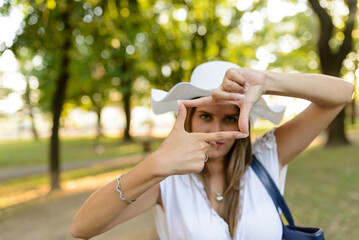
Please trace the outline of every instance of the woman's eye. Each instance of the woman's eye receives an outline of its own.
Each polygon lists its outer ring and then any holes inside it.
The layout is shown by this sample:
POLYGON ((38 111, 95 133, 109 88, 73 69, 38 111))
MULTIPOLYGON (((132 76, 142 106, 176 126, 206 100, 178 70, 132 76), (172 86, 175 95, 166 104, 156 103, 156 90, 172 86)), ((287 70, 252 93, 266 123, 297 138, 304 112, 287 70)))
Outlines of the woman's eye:
POLYGON ((210 120, 211 118, 212 117, 208 114, 203 114, 199 116, 202 118, 200 119, 206 120, 210 120))
POLYGON ((232 122, 237 122, 238 121, 237 118, 233 117, 229 117, 225 118, 225 121, 227 122, 234 123, 232 122))

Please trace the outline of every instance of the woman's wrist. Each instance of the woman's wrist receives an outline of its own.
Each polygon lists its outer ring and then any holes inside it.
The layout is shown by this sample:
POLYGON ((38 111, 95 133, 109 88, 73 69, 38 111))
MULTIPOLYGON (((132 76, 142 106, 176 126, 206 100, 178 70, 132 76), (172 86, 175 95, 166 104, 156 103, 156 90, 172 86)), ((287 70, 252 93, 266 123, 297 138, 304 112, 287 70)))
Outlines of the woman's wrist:
POLYGON ((117 179, 117 185, 116 189, 119 193, 119 186, 120 184, 120 194, 128 200, 135 200, 150 188, 164 180, 165 178, 158 169, 158 166, 156 166, 155 157, 151 154, 143 160, 135 167, 122 176, 119 183, 119 179, 117 179))
POLYGON ((276 83, 278 83, 278 81, 276 81, 276 79, 274 75, 279 73, 276 73, 268 71, 263 71, 261 72, 265 75, 264 79, 263 94, 272 94, 279 91, 277 85, 276 87, 276 83))
POLYGON ((162 178, 162 180, 169 176, 170 174, 166 168, 164 163, 165 159, 163 159, 163 154, 161 154, 160 150, 157 150, 152 153, 140 163, 144 165, 143 167, 152 173, 153 177, 156 178, 162 178))

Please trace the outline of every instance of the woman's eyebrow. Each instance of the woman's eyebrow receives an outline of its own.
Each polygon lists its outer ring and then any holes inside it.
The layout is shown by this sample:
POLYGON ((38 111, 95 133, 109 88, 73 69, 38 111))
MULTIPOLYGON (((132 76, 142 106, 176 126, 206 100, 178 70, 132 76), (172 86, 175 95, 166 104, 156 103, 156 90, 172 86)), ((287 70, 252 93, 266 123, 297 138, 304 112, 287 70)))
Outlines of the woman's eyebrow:
POLYGON ((211 113, 206 111, 200 110, 196 112, 204 114, 214 115, 211 113))
MULTIPOLYGON (((224 114, 225 117, 234 117, 238 118, 239 114, 240 113, 235 113, 233 114, 224 114)), ((197 110, 197 113, 202 114, 208 114, 212 116, 214 114, 203 110, 199 110, 198 112, 197 110)))
POLYGON ((237 114, 225 114, 226 117, 237 117, 240 115, 236 113, 237 114))

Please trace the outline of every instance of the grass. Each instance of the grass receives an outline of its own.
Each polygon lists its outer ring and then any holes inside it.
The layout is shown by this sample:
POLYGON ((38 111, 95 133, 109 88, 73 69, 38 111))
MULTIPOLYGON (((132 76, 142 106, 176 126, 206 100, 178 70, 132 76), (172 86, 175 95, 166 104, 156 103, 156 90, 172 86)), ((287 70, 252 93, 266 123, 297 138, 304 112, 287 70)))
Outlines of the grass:
POLYGON ((323 228, 325 235, 327 239, 356 239, 359 235, 359 190, 359 144, 352 146, 324 149, 320 147, 307 150, 297 158, 294 162, 289 165, 287 176, 286 189, 285 197, 298 226, 314 226, 323 228))
MULTIPOLYGON (((88 138, 62 139, 60 145, 60 159, 61 163, 104 160, 116 157, 139 153, 143 151, 143 145, 140 139, 136 139, 132 142, 126 142, 122 139, 117 138, 101 137, 100 139, 100 143, 103 148, 103 151, 97 153, 94 149, 94 139, 88 138)), ((40 165, 48 165, 49 145, 49 139, 41 139, 39 141, 27 140, 0 141, 0 168, 13 167, 18 167, 40 165)), ((269 129, 263 128, 256 128, 252 130, 253 140, 254 138, 263 134, 269 129)), ((358 124, 349 126, 347 131, 355 131, 359 132, 359 122, 358 124)), ((154 139, 154 148, 158 147, 162 141, 162 139, 154 139)))
MULTIPOLYGON (((285 197, 298 226, 312 226, 323 228, 325 235, 327 239, 356 239, 359 234, 359 182, 359 140, 355 145, 328 149, 321 146, 306 150, 291 163, 288 169, 286 185, 285 197)), ((102 138, 100 143, 106 148, 103 154, 95 155, 92 149, 92 139, 74 139, 64 140, 62 146, 63 161, 82 161, 92 159, 103 159, 143 151, 141 142, 129 143, 121 142, 117 139, 102 138)), ((38 164, 46 164, 46 155, 47 143, 43 140, 37 143, 29 141, 18 141, 7 143, 0 143, 0 166, 16 166, 38 164), (2 163, 5 155, 12 163, 2 163)), ((0 201, 10 194, 14 194, 38 189, 48 186, 48 176, 42 175, 13 179, 0 183, 0 201)), ((89 176, 95 176, 108 172, 126 169, 133 166, 124 166, 112 168, 98 166, 89 168, 63 172, 60 179, 64 182, 89 176)), ((355 133, 356 139, 359 134, 359 124, 348 128, 348 132, 355 133)), ((257 135, 265 132, 265 130, 258 130, 253 134, 257 135)), ((155 143, 155 148, 159 146, 160 140, 155 143)))
MULTIPOLYGON (((139 153, 143 151, 143 145, 140 139, 136 139, 132 142, 126 142, 121 139, 105 137, 100 137, 100 143, 103 148, 103 152, 97 153, 94 149, 94 139, 89 138, 61 139, 60 146, 60 158, 61 163, 104 160, 120 156, 124 156, 139 153)), ((50 147, 48 139, 40 139, 39 141, 29 140, 0 141, 0 168, 13 167, 33 166, 38 165, 44 165, 48 164, 49 147, 50 147)), ((252 132, 253 136, 263 135, 268 129, 257 129, 252 132)), ((159 146, 163 139, 155 139, 152 141, 155 149, 159 146)))
MULTIPOLYGON (((90 161, 102 160, 122 156, 138 153, 143 151, 143 144, 138 140, 131 142, 126 142, 120 139, 115 138, 101 137, 100 143, 104 150, 99 153, 95 153, 93 139, 88 138, 70 139, 65 139, 61 140, 60 151, 61 162, 65 163, 69 162, 90 161)), ((38 141, 28 140, 23 140, 0 142, 0 168, 9 167, 43 165, 48 163, 49 147, 49 141, 46 139, 42 139, 38 141)), ((154 141, 156 148, 162 140, 158 139, 154 141)))
MULTIPOLYGON (((359 217, 359 157, 359 144, 356 145, 329 149, 320 147, 308 149, 289 165, 287 176, 285 196, 290 209, 298 226, 304 226, 321 227, 324 231, 325 235, 327 239, 355 239, 359 234, 359 223, 357 220, 359 217)), ((9 195, 39 189, 48 185, 48 177, 40 175, 9 180, 1 183, 0 190, 0 204, 2 199, 9 195)), ((61 180, 65 182, 90 176, 100 175, 107 172, 116 171, 131 168, 133 165, 107 168, 100 166, 70 171, 61 173, 61 180)), ((9 216, 9 212, 5 212, 4 216, 9 216)), ((0 217, 0 221, 5 220, 0 217)))

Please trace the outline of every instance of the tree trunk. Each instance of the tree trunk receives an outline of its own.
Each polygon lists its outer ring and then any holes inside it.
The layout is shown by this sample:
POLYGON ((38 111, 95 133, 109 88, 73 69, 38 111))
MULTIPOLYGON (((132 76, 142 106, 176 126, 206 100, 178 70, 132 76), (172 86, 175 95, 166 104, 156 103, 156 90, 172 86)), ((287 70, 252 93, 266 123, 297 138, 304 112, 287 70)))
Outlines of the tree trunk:
POLYGON ((350 143, 347 138, 344 129, 345 109, 343 109, 331 123, 328 128, 328 139, 326 145, 328 147, 344 145, 348 145, 350 143))
POLYGON ((124 132, 124 140, 128 141, 132 140, 132 138, 130 134, 130 130, 131 114, 131 95, 130 90, 123 95, 124 108, 126 119, 126 126, 124 132))
MULTIPOLYGON (((325 146, 328 147, 347 145, 350 144, 345 132, 344 119, 345 121, 345 107, 334 119, 327 128, 328 138, 325 146)), ((339 76, 339 72, 340 70, 341 64, 337 63, 339 65, 335 66, 331 66, 328 70, 324 67, 322 67, 322 73, 337 77, 339 76)))
POLYGON ((38 141, 39 137, 36 129, 34 115, 33 117, 32 109, 31 105, 27 106, 29 107, 29 114, 31 121, 31 127, 35 141, 38 141))
POLYGON ((31 130, 32 130, 35 141, 38 141, 39 137, 38 138, 38 134, 36 130, 34 117, 32 111, 33 111, 32 108, 30 97, 30 92, 31 92, 29 84, 28 77, 26 77, 26 89, 24 97, 25 99, 25 107, 28 109, 30 118, 31 120, 31 130))
POLYGON ((354 98, 351 103, 351 124, 354 125, 356 120, 356 109, 355 98, 354 98))
POLYGON ((122 64, 121 67, 123 73, 125 73, 125 76, 123 80, 124 85, 123 88, 122 95, 123 93, 123 98, 124 110, 126 119, 126 123, 123 137, 125 141, 131 141, 132 139, 131 135, 130 134, 131 114, 131 103, 132 87, 132 83, 133 73, 129 73, 131 68, 127 66, 132 66, 130 59, 125 59, 122 64))
MULTIPOLYGON (((318 0, 308 0, 313 10, 317 15, 320 22, 320 36, 318 42, 319 57, 321 65, 322 73, 338 77, 340 73, 341 66, 347 55, 352 49, 352 44, 353 40, 352 33, 354 27, 357 8, 357 0, 347 0, 345 1, 349 9, 348 19, 345 22, 345 27, 342 32, 344 35, 344 39, 337 52, 333 52, 329 44, 336 29, 334 27, 332 18, 324 8, 320 4, 318 0)), ((349 142, 345 134, 344 127, 345 112, 343 109, 338 116, 333 121, 328 128, 328 140, 325 146, 347 145, 349 142)))
POLYGON ((59 123, 62 110, 65 98, 66 88, 68 83, 69 77, 69 70, 70 56, 69 54, 71 46, 71 34, 72 30, 70 29, 69 20, 69 7, 67 7, 63 14, 61 18, 64 22, 65 30, 66 35, 64 43, 61 50, 62 55, 59 69, 61 69, 60 74, 56 83, 56 88, 53 99, 52 103, 53 115, 53 123, 51 139, 50 146, 50 156, 49 160, 51 180, 51 191, 60 188, 60 165, 59 142, 59 123))
POLYGON ((100 144, 100 137, 102 136, 102 132, 101 117, 101 112, 102 108, 96 108, 96 113, 98 118, 97 121, 97 132, 96 137, 94 143, 94 148, 96 151, 96 149, 100 144))

